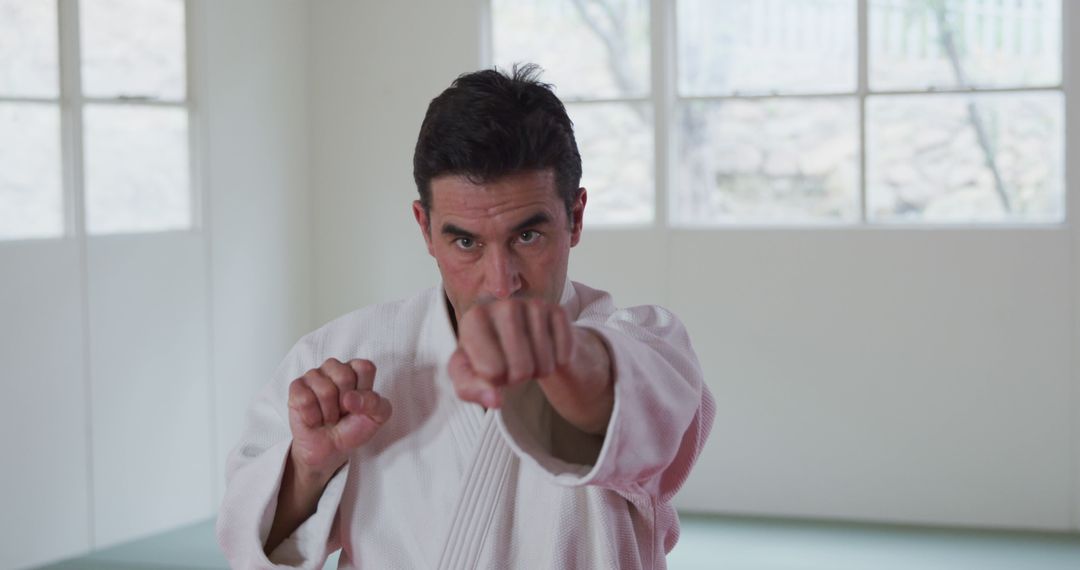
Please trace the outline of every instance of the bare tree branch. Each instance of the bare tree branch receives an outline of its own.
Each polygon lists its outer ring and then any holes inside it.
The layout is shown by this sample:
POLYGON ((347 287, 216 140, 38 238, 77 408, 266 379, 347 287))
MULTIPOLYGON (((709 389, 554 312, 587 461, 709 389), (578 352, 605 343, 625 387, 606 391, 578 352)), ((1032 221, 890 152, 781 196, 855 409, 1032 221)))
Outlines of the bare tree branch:
MULTIPOLYGON (((622 94, 632 94, 637 90, 626 60, 628 49, 625 43, 626 21, 626 9, 617 9, 609 0, 573 0, 572 4, 582 21, 604 45, 609 66, 617 86, 622 94), (606 29, 590 11, 589 6, 597 6, 602 12, 608 25, 606 29)), ((650 119, 640 105, 630 105, 632 110, 646 125, 650 119)))
MULTIPOLYGON (((983 153, 985 162, 993 177, 996 191, 1006 212, 1012 212, 1011 203, 998 167, 995 153, 984 126, 980 111, 972 100, 968 100, 967 109, 970 123, 975 131, 978 143, 983 153)), ((932 0, 930 1, 939 29, 939 40, 950 62, 956 80, 959 86, 968 87, 968 82, 962 66, 956 45, 953 31, 947 17, 946 8, 944 0, 932 0)))

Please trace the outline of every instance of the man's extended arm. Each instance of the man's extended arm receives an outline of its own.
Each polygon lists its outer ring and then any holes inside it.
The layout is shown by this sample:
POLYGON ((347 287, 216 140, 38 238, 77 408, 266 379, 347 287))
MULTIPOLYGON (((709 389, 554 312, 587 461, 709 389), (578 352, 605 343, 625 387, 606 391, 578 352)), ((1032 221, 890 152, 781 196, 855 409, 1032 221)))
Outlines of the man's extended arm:
POLYGON ((477 305, 464 314, 459 326, 459 347, 450 359, 449 370, 459 397, 492 408, 500 407, 505 390, 526 382, 537 381, 549 402, 562 419, 585 434, 602 435, 612 412, 614 400, 613 377, 609 351, 600 335, 589 329, 572 325, 567 311, 559 305, 539 299, 522 300, 512 298, 477 305))
POLYGON ((702 372, 685 327, 672 313, 656 305, 617 309, 607 294, 575 283, 581 308, 572 323, 600 337, 610 359, 614 402, 601 439, 593 443, 581 438, 583 449, 574 459, 559 450, 559 423, 553 402, 549 404, 540 390, 510 389, 497 416, 509 443, 522 459, 550 474, 557 483, 569 485, 596 485, 653 501, 666 502, 681 487, 702 448, 711 427, 716 406, 703 380, 702 372))

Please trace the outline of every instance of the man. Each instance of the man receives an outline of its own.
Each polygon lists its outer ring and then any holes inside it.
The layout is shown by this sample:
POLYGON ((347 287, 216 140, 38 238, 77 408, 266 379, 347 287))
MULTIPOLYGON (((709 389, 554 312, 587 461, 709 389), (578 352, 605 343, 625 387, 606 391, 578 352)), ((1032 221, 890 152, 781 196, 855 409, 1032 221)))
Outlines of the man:
POLYGON ((506 75, 491 69, 461 76, 430 104, 416 144, 413 173, 421 198, 412 204, 414 217, 442 276, 442 284, 416 297, 353 311, 300 339, 250 409, 243 438, 229 456, 227 492, 218 519, 218 539, 232 565, 239 568, 321 568, 328 554, 341 547, 341 568, 662 568, 678 537, 678 517, 668 502, 687 477, 712 425, 714 407, 683 325, 669 312, 653 305, 617 310, 607 294, 567 280, 569 251, 581 238, 587 191, 579 186, 581 163, 569 118, 548 85, 536 81, 536 66, 524 66, 506 75))

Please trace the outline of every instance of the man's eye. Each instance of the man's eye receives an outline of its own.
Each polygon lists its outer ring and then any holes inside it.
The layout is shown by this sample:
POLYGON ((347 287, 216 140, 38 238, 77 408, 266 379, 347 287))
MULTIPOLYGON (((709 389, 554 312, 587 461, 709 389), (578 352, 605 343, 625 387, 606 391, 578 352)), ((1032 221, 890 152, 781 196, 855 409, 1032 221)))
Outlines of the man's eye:
POLYGON ((458 248, 464 250, 472 250, 475 246, 475 241, 471 238, 459 237, 454 242, 458 248))
POLYGON ((528 230, 519 234, 519 242, 527 244, 536 241, 540 237, 540 233, 534 230, 528 230))

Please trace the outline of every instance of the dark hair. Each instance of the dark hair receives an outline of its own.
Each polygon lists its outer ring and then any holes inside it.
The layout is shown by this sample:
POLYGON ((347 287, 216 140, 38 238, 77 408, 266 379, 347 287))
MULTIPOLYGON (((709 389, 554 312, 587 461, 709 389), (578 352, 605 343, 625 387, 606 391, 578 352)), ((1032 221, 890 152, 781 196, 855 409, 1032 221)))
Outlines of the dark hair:
POLYGON ((431 101, 420 129, 413 160, 413 172, 422 205, 429 213, 431 204, 431 179, 441 175, 462 175, 474 183, 486 183, 520 171, 553 169, 557 190, 564 203, 572 226, 571 207, 577 195, 581 176, 581 161, 570 120, 562 103, 552 91, 552 86, 537 80, 542 68, 534 64, 514 65, 510 75, 494 68, 461 75, 444 91, 431 101))

